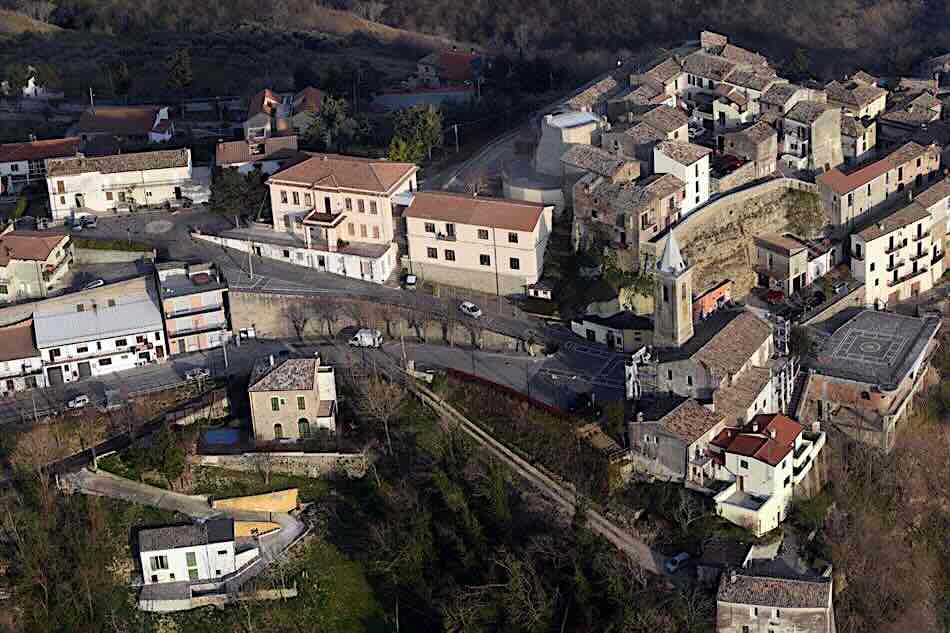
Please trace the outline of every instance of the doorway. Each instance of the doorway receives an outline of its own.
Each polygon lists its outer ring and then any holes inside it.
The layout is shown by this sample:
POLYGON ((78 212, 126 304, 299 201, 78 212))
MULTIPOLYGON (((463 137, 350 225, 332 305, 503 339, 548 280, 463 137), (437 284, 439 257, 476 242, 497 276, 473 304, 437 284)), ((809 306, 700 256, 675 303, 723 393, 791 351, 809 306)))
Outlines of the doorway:
POLYGON ((174 196, 176 200, 178 200, 182 199, 182 192, 181 187, 176 186, 174 189, 174 196))

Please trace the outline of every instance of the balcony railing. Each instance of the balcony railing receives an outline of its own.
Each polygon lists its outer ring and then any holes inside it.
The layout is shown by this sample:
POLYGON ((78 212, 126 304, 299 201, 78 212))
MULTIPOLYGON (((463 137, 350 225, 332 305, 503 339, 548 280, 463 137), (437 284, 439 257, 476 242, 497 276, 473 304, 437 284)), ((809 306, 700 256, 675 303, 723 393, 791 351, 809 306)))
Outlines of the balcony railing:
POLYGON ((440 241, 449 241, 454 242, 457 240, 457 236, 453 234, 453 235, 444 234, 439 232, 436 236, 436 239, 440 241))
POLYGON ((223 310, 223 304, 216 304, 214 305, 206 305, 195 308, 190 306, 179 310, 165 312, 166 319, 172 319, 186 316, 197 315, 223 310))
POLYGON ((901 284, 911 279, 921 275, 927 272, 928 268, 926 266, 922 266, 916 271, 912 271, 902 276, 895 280, 888 280, 888 287, 893 287, 901 284))
POLYGON ((924 239, 930 236, 931 232, 928 228, 928 230, 914 235, 913 237, 914 241, 919 241, 924 239))
POLYGON ((888 265, 886 269, 888 271, 893 271, 897 269, 902 266, 906 261, 902 258, 898 258, 888 265))
POLYGON ((890 254, 895 252, 903 248, 906 244, 906 240, 904 241, 897 242, 891 246, 885 249, 885 254, 890 254))
POLYGON ((931 261, 932 264, 936 264, 942 260, 944 256, 944 252, 942 251, 938 252, 935 248, 931 261))
POLYGON ((909 259, 910 261, 914 261, 919 260, 925 257, 929 256, 929 251, 926 250, 921 252, 910 255, 909 259))

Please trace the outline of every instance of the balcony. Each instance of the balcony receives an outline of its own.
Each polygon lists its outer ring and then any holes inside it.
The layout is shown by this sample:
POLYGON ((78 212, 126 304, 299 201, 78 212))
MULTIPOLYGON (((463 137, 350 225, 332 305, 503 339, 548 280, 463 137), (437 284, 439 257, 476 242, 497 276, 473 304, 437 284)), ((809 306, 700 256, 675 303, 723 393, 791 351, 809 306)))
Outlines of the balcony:
POLYGON ((193 184, 192 180, 186 178, 182 179, 174 178, 176 179, 154 180, 148 180, 140 182, 130 183, 118 183, 102 185, 102 191, 131 191, 159 186, 172 186, 185 187, 193 184))
POLYGON ((917 234, 913 236, 913 241, 918 241, 922 240, 931 236, 931 232, 929 229, 926 231, 924 231, 917 234))
POLYGON ((907 244, 906 240, 897 242, 885 249, 885 254, 890 254, 898 251, 902 248, 907 244))
POLYGON ((910 261, 916 261, 924 258, 929 256, 929 250, 925 250, 918 253, 912 254, 909 258, 910 261))
POLYGON ((936 264, 940 262, 943 258, 945 253, 941 251, 938 252, 935 248, 931 261, 932 264, 936 264))
POLYGON ((889 280, 886 284, 890 287, 894 287, 906 282, 927 272, 928 268, 925 266, 920 266, 917 271, 911 271, 911 272, 899 277, 895 280, 889 280))
POLYGON ((200 307, 194 308, 190 306, 176 311, 166 311, 165 314, 166 319, 173 319, 188 316, 199 315, 219 311, 223 309, 223 304, 216 304, 214 305, 204 305, 200 307))
POLYGON ((454 242, 457 240, 457 236, 453 234, 451 235, 439 233, 435 236, 438 241, 447 241, 454 242))
POLYGON ((893 271, 901 267, 906 261, 902 258, 898 258, 888 265, 886 269, 888 271, 893 271))

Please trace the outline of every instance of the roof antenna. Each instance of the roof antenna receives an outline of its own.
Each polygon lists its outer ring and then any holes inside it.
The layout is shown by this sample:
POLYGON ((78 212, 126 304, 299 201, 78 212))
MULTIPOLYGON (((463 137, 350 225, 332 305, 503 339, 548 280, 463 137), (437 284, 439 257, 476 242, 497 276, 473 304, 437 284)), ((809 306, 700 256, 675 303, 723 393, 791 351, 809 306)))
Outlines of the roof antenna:
POLYGON ((92 87, 90 85, 89 89, 90 105, 90 107, 93 114, 94 116, 95 114, 94 93, 92 87))

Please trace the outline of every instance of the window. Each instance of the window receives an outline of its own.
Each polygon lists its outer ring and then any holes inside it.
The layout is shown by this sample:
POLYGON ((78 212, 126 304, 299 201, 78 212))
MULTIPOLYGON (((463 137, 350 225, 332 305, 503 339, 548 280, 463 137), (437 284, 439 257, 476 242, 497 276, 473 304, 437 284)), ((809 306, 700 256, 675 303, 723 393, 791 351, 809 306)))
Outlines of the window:
POLYGON ((297 396, 297 406, 298 410, 302 410, 300 411, 306 410, 306 400, 305 396, 297 396))
POLYGON ((76 312, 84 312, 85 306, 84 308, 84 304, 77 304, 76 307, 76 312))
POLYGON ((18 172, 19 166, 17 163, 12 163, 10 166, 11 173, 12 172, 18 172))
POLYGON ((76 353, 80 354, 87 353, 88 351, 88 347, 86 346, 80 346, 82 347, 77 347, 76 352, 76 353))
POLYGON ((190 581, 195 581, 199 579, 199 576, 197 568, 189 568, 188 571, 188 576, 190 581))
POLYGON ((780 609, 775 609, 774 612, 774 617, 775 619, 779 619, 781 617, 781 613, 780 609))
POLYGON ((154 335, 154 340, 156 341, 160 341, 161 339, 161 333, 159 332, 155 332, 154 335))
POLYGON ((848 196, 847 201, 848 199, 848 206, 851 207, 853 206, 853 199, 854 195, 853 193, 849 193, 848 196))
POLYGON ((107 191, 106 194, 106 200, 108 201, 112 201, 113 199, 113 192, 109 191, 107 191))
POLYGON ((920 168, 922 163, 922 159, 921 158, 917 158, 916 165, 917 168, 920 168))
POLYGON ((869 269, 872 273, 875 269, 875 262, 871 262, 869 268, 869 269))
POLYGON ((428 258, 435 259, 439 258, 438 257, 438 251, 436 248, 432 247, 428 247, 427 250, 427 254, 428 258))
POLYGON ((309 422, 306 418, 300 418, 298 421, 298 432, 300 438, 307 438, 311 437, 311 431, 310 427, 309 422))
POLYGON ((380 231, 379 226, 374 225, 372 228, 373 238, 378 239, 380 238, 380 231))
POLYGON ((65 205, 66 204, 64 196, 60 196, 59 200, 61 205, 65 205))
POLYGON ((166 570, 168 569, 168 560, 167 556, 160 555, 158 556, 152 556, 150 559, 150 566, 153 571, 166 570))
POLYGON ((345 201, 345 207, 346 211, 352 211, 352 202, 351 198, 346 198, 345 201))
POLYGON ((299 205, 299 192, 295 191, 292 194, 293 204, 295 205, 299 205))
POLYGON ((748 469, 748 462, 745 460, 740 460, 739 464, 741 468, 748 469))
POLYGON ((867 195, 870 196, 871 194, 871 186, 870 182, 867 186, 867 195))
POLYGON ((352 223, 348 223, 347 227, 347 231, 348 235, 353 236, 355 235, 355 225, 352 223))
POLYGON ((444 257, 446 261, 456 261, 455 252, 456 251, 452 250, 446 249, 444 252, 444 257))
MULTIPOLYGON (((697 162, 694 167, 694 177, 697 178, 699 177, 699 171, 698 166, 699 168, 699 163, 697 162)), ((696 182, 697 188, 697 192, 698 190, 698 184, 700 183, 696 182)))
POLYGON ((283 434, 282 425, 278 423, 274 425, 274 438, 278 440, 283 439, 284 435, 283 434))
POLYGON ((283 257, 289 259, 290 257, 290 251, 287 249, 283 249, 282 253, 283 257))
POLYGON ((99 359, 98 364, 100 367, 104 366, 108 366, 112 364, 112 359, 109 358, 99 359))
POLYGON ((272 397, 271 400, 271 410, 276 412, 280 410, 280 402, 278 397, 272 397))
POLYGON ((430 233, 434 233, 436 232, 436 228, 434 223, 427 223, 429 222, 425 223, 424 228, 425 232, 430 233))
POLYGON ((8 294, 8 287, 5 285, 0 285, 0 294, 8 294))
POLYGON ((451 238, 455 238, 456 234, 455 229, 455 223, 446 223, 446 236, 451 238))
POLYGON ((742 633, 750 633, 750 627, 747 625, 743 625, 742 628, 742 633))
POLYGON ((358 212, 361 213, 365 213, 365 201, 361 199, 357 199, 358 212))
MULTIPOLYGON (((217 550, 217 554, 220 556, 227 555, 227 550, 217 550)), ((221 573, 219 572, 218 572, 219 574, 221 573)))
POLYGON ((312 194, 308 193, 305 193, 304 196, 305 205, 309 207, 310 206, 312 206, 312 194))
POLYGON ((481 239, 485 240, 489 239, 489 231, 486 229, 478 229, 478 238, 481 239))
POLYGON ((688 386, 692 386, 693 384, 693 380, 691 375, 687 375, 687 384, 688 386))
POLYGON ((107 304, 108 307, 115 307, 116 303, 114 299, 108 299, 107 304))
POLYGON ((287 191, 281 189, 280 194, 280 199, 281 203, 285 204, 288 202, 287 191))
POLYGON ((787 487, 791 485, 791 477, 789 476, 790 477, 786 477, 784 481, 784 486, 787 487))
POLYGON ((670 299, 669 294, 669 289, 667 286, 663 286, 663 301, 664 303, 668 303, 670 299))
POLYGON ((668 380, 671 381, 673 380, 673 374, 672 370, 668 370, 668 380))
POLYGON ((197 566, 196 556, 194 552, 186 552, 186 565, 189 567, 193 567, 197 566))
POLYGON ((509 232, 508 235, 508 242, 511 243, 518 243, 518 234, 513 232, 509 232))
POLYGON ((64 181, 59 180, 61 181, 57 181, 57 193, 62 194, 66 193, 65 192, 65 186, 64 181))
POLYGON ((374 215, 378 215, 378 210, 377 203, 375 200, 371 200, 370 203, 370 213, 374 215))
POLYGON ((127 343, 126 339, 122 338, 124 339, 118 339, 115 341, 115 345, 117 348, 120 347, 124 347, 128 344, 127 343))
POLYGON ((364 238, 368 236, 367 227, 365 224, 361 224, 360 227, 360 236, 364 238))
POLYGON ((510 269, 513 270, 519 270, 520 268, 520 262, 518 258, 510 258, 509 263, 510 269))
POLYGON ((491 264, 490 256, 488 255, 483 254, 479 256, 479 261, 480 265, 485 266, 490 266, 491 264))

